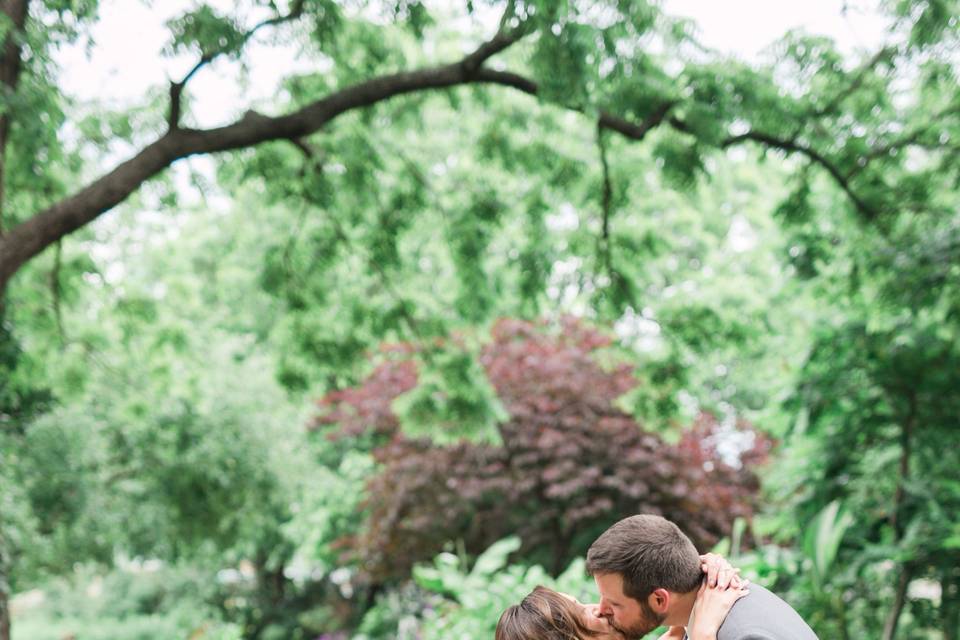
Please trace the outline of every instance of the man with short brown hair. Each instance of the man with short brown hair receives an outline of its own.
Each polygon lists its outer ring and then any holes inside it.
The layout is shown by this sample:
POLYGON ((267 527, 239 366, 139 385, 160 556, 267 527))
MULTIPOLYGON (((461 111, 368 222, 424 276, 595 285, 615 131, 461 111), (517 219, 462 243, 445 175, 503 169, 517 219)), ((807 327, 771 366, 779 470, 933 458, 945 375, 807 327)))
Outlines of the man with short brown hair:
MULTIPOLYGON (((637 515, 619 521, 602 534, 589 549, 587 556, 587 570, 594 578, 601 596, 598 613, 629 638, 639 638, 661 625, 690 627, 702 578, 699 554, 687 536, 673 523, 661 517, 652 515, 637 515)), ((758 585, 751 585, 749 594, 735 603, 717 634, 717 640, 817 640, 813 631, 787 603, 758 585)))

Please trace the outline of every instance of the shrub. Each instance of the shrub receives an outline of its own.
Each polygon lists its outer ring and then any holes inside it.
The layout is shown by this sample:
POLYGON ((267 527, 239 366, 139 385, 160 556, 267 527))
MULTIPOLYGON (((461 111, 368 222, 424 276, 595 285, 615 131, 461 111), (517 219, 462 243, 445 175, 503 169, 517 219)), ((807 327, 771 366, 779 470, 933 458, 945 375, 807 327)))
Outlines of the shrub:
POLYGON ((480 351, 479 362, 509 417, 498 425, 500 443, 480 443, 463 440, 446 445, 405 434, 394 411, 395 399, 418 384, 411 346, 395 350, 400 355, 381 364, 361 385, 328 395, 320 401, 318 424, 337 424, 339 438, 376 434, 382 442, 373 452, 382 469, 368 482, 367 521, 363 531, 346 541, 367 577, 375 583, 408 577, 414 563, 433 557, 448 541, 459 540, 467 554, 477 554, 505 536, 517 535, 522 542, 520 553, 557 575, 615 520, 640 512, 661 514, 677 523, 701 549, 714 545, 736 517, 749 517, 758 484, 751 469, 766 453, 768 442, 757 435, 752 449, 741 455, 741 466, 723 461, 711 445, 720 426, 709 415, 702 415, 676 444, 670 444, 618 407, 618 399, 639 384, 629 364, 600 365, 601 357, 610 361, 610 337, 576 320, 563 320, 560 332, 520 320, 502 320, 493 327, 492 340, 480 351))

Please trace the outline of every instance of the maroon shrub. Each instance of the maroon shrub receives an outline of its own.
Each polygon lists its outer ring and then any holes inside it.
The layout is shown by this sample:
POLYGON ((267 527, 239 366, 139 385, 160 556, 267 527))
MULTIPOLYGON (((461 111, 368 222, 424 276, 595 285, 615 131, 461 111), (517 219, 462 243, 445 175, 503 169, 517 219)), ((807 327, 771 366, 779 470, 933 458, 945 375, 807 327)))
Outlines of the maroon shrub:
POLYGON ((393 360, 379 366, 363 384, 321 399, 318 423, 338 425, 336 438, 374 432, 385 439, 373 452, 382 468, 368 483, 367 522, 364 530, 345 542, 370 579, 376 582, 408 576, 413 563, 431 558, 449 541, 461 541, 467 551, 475 554, 506 535, 518 534, 523 542, 522 557, 559 572, 615 520, 637 513, 656 513, 675 521, 703 550, 725 535, 736 516, 750 517, 758 485, 751 468, 763 460, 770 441, 757 436, 751 449, 741 453, 738 467, 723 461, 712 446, 719 426, 709 414, 702 414, 675 446, 647 431, 614 402, 638 383, 629 365, 600 366, 598 356, 612 341, 605 334, 569 318, 554 333, 530 322, 502 319, 493 329, 491 342, 482 350, 481 362, 510 418, 499 427, 502 445, 467 443, 445 446, 404 436, 390 408, 394 398, 416 385, 416 369, 411 359, 393 360))

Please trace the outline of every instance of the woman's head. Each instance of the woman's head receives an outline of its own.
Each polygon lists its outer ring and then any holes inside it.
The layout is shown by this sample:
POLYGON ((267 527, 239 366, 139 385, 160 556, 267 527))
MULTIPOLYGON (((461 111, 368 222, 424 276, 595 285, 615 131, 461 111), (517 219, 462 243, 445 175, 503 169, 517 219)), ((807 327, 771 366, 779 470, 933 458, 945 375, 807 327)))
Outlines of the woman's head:
POLYGON ((496 629, 495 640, 597 640, 618 639, 623 637, 612 628, 607 620, 596 616, 592 608, 579 602, 571 596, 557 592, 539 585, 517 605, 511 606, 502 614, 496 629))

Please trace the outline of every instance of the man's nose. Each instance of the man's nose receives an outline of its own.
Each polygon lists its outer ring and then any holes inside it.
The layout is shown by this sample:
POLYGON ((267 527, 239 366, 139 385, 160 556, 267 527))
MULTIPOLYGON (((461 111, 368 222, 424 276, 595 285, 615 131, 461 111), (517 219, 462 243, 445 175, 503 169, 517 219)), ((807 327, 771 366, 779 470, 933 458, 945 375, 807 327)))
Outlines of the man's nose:
POLYGON ((600 617, 612 617, 612 609, 605 600, 601 597, 599 605, 597 605, 597 610, 596 614, 600 617))

